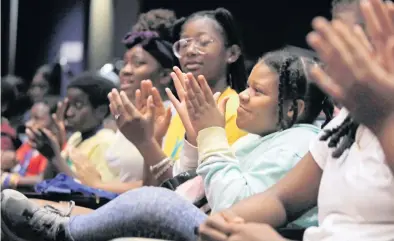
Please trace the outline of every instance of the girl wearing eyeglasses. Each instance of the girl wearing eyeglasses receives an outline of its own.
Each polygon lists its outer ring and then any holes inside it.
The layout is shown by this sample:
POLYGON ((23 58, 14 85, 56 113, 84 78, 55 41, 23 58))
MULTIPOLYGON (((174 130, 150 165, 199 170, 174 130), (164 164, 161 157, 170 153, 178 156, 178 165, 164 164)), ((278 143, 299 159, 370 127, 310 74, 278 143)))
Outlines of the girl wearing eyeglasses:
MULTIPOLYGON (((195 76, 204 75, 208 82, 211 88, 213 93, 218 92, 222 93, 219 100, 228 97, 230 98, 226 106, 226 132, 229 143, 232 144, 239 138, 247 134, 238 128, 235 122, 237 112, 237 108, 239 104, 237 93, 242 91, 246 88, 247 76, 244 61, 241 49, 241 40, 236 27, 234 18, 230 12, 222 8, 211 11, 203 11, 195 13, 184 19, 180 19, 174 28, 174 38, 179 40, 173 46, 173 50, 175 55, 179 60, 182 72, 186 73, 190 72, 195 76)), ((185 127, 182 123, 180 114, 174 117, 169 127, 164 145, 164 153, 173 160, 177 160, 184 143, 185 127)), ((195 131, 186 129, 188 143, 195 145, 195 131)))

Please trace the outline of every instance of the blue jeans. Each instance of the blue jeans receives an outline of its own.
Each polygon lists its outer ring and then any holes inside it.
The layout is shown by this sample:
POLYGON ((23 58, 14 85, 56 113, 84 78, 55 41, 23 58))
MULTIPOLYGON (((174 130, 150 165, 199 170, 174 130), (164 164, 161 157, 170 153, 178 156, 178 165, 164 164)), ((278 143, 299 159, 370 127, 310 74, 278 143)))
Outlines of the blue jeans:
POLYGON ((102 207, 87 215, 80 215, 71 218, 68 227, 68 233, 74 241, 107 241, 111 239, 122 237, 137 237, 154 238, 172 240, 196 240, 197 236, 194 233, 194 229, 202 223, 207 217, 205 214, 188 201, 184 199, 174 192, 167 189, 155 187, 145 187, 124 193, 102 207))

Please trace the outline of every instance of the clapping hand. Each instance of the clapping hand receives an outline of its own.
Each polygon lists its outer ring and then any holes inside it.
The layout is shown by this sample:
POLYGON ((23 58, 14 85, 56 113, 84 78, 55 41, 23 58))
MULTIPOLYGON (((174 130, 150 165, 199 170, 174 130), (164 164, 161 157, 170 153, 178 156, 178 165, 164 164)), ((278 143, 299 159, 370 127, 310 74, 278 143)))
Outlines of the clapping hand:
POLYGON ((82 184, 92 187, 96 187, 97 183, 101 183, 101 175, 93 165, 86 155, 85 155, 75 148, 71 148, 69 151, 69 156, 71 160, 75 167, 75 173, 76 177, 80 180, 82 184))
POLYGON ((366 22, 367 35, 372 39, 370 44, 361 34, 357 34, 360 28, 352 29, 339 21, 334 20, 331 23, 322 18, 316 18, 313 22, 314 31, 308 35, 308 42, 316 51, 327 67, 324 71, 318 67, 314 67, 311 73, 315 81, 322 89, 347 108, 351 113, 353 118, 367 126, 373 130, 377 128, 394 113, 394 20, 392 3, 387 5, 379 0, 372 0, 361 3, 361 9, 366 22))
POLYGON ((217 101, 220 95, 220 93, 215 94, 215 96, 212 95, 212 92, 206 80, 202 75, 198 76, 198 81, 194 78, 192 74, 187 74, 186 87, 186 104, 189 117, 193 127, 197 133, 203 129, 215 126, 221 127, 225 128, 225 116, 226 104, 229 98, 227 97, 222 100, 218 106, 217 101))
POLYGON ((66 120, 65 119, 65 113, 67 109, 68 105, 68 98, 66 98, 62 101, 58 102, 57 106, 56 113, 52 114, 52 118, 54 121, 56 125, 57 131, 57 136, 60 147, 62 147, 67 141, 67 133, 65 125, 66 120))
POLYGON ((177 66, 172 69, 175 71, 170 74, 173 80, 176 91, 179 99, 178 100, 168 87, 166 88, 166 92, 169 98, 177 112, 182 122, 185 129, 186 135, 188 142, 195 146, 197 145, 196 138, 197 138, 197 134, 190 120, 187 109, 186 102, 186 86, 185 82, 187 78, 186 74, 181 71, 177 66))
POLYGON ((145 114, 147 110, 147 102, 150 95, 152 96, 153 104, 155 106, 154 133, 154 137, 157 142, 161 144, 163 139, 167 132, 172 116, 170 107, 166 109, 164 105, 161 97, 159 92, 157 88, 153 87, 151 80, 145 80, 141 82, 141 88, 136 91, 136 102, 135 100, 137 110, 141 111, 141 114, 145 114))
POLYGON ((155 107, 153 103, 153 99, 151 95, 147 98, 146 107, 145 113, 143 113, 136 108, 131 102, 122 90, 119 94, 118 90, 114 89, 108 96, 110 103, 110 109, 112 114, 115 118, 118 128, 127 139, 137 146, 141 145, 154 140, 154 129, 155 111, 155 107))
POLYGON ((32 147, 33 148, 37 150, 44 156, 49 160, 57 156, 60 156, 60 152, 61 150, 58 138, 54 133, 49 130, 45 128, 40 128, 36 126, 28 125, 26 125, 26 133, 28 138, 28 142, 32 147))

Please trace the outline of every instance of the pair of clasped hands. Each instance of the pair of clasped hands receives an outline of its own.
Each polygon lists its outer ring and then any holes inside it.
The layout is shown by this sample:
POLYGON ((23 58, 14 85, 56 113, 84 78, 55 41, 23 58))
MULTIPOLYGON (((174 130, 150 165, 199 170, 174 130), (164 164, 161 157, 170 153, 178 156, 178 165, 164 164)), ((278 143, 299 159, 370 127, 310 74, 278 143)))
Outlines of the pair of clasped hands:
MULTIPOLYGON (((128 98, 123 91, 113 90, 108 95, 110 102, 110 108, 112 115, 116 117, 116 121, 118 128, 126 138, 138 147, 145 143, 155 141, 161 145, 163 138, 166 134, 171 120, 171 108, 165 108, 161 97, 158 90, 152 84, 151 80, 145 80, 141 82, 141 87, 136 92, 134 105, 128 98)), ((217 103, 220 93, 213 94, 205 78, 201 75, 196 78, 190 73, 184 74, 178 67, 174 67, 171 76, 174 82, 178 98, 167 87, 166 92, 169 98, 180 117, 186 130, 186 135, 187 139, 191 144, 196 145, 196 140, 198 132, 203 129, 214 126, 224 127, 225 123, 224 115, 226 103, 229 98, 223 98, 218 107, 217 103)))

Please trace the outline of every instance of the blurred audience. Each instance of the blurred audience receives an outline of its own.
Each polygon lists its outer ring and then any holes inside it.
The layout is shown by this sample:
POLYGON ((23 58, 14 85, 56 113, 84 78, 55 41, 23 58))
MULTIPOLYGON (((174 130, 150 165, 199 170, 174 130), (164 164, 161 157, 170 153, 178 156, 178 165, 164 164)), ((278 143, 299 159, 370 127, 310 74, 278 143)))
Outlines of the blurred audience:
MULTIPOLYGON (((12 158, 5 161, 2 157, 2 164, 1 168, 3 172, 2 175, 2 188, 32 187, 36 184, 43 180, 43 175, 47 165, 47 159, 34 148, 32 146, 30 142, 25 142, 13 153, 12 158)), ((56 103, 49 103, 44 100, 35 103, 31 109, 30 119, 26 124, 26 128, 32 128, 47 129, 57 134, 57 129, 50 113, 54 113, 56 108, 56 103)))
POLYGON ((6 117, 11 117, 7 113, 11 109, 11 106, 14 106, 17 98, 17 91, 15 85, 11 83, 10 78, 2 78, 1 81, 1 144, 2 158, 6 151, 15 151, 19 146, 18 139, 16 131, 12 126, 8 118, 6 117))
POLYGON ((2 101, 3 99, 7 100, 1 103, 6 103, 6 105, 2 107, 2 116, 6 118, 11 126, 17 131, 17 135, 23 131, 24 121, 24 115, 27 110, 31 107, 29 99, 26 94, 27 90, 27 86, 21 78, 13 75, 10 75, 2 77, 2 87, 7 85, 11 87, 5 87, 6 88, 11 88, 13 91, 7 90, 7 94, 12 93, 12 96, 2 97, 2 101))
POLYGON ((116 174, 109 168, 106 160, 105 153, 114 140, 115 135, 113 131, 108 129, 103 128, 102 122, 109 113, 108 105, 109 103, 104 93, 111 91, 115 86, 112 82, 96 74, 88 73, 84 73, 79 75, 68 85, 66 98, 63 102, 58 104, 58 110, 56 118, 57 127, 60 133, 59 136, 49 131, 44 131, 44 135, 37 135, 38 128, 35 127, 28 130, 29 140, 37 145, 38 150, 50 160, 50 169, 53 174, 48 173, 47 176, 55 176, 56 173, 63 172, 74 178, 76 169, 75 165, 80 165, 84 162, 91 164, 102 180, 111 180, 116 178, 116 174), (66 142, 66 129, 74 133, 66 142), (62 152, 62 147, 65 142, 65 147, 62 152))
POLYGON ((29 87, 28 91, 28 95, 32 103, 35 103, 41 101, 45 98, 54 97, 58 96, 60 92, 61 74, 60 69, 55 67, 55 65, 44 65, 39 67, 35 73, 29 87))

